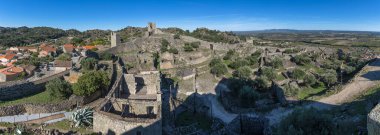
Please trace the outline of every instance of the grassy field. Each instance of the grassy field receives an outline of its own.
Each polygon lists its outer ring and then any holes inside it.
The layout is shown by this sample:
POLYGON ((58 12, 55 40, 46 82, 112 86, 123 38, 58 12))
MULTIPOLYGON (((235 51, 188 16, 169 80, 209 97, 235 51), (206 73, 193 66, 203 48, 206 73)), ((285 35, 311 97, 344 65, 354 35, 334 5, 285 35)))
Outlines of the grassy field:
POLYGON ((309 97, 313 97, 311 96, 316 95, 324 91, 325 90, 326 90, 325 84, 324 86, 322 83, 317 87, 313 88, 314 87, 310 87, 300 90, 299 91, 297 95, 298 99, 303 99, 301 100, 308 99, 309 97))
POLYGON ((67 120, 62 120, 64 121, 55 122, 57 123, 48 124, 46 127, 46 129, 58 129, 60 131, 66 132, 71 131, 76 132, 82 134, 89 134, 93 133, 93 132, 91 128, 79 127, 80 128, 71 127, 71 121, 67 120))
POLYGON ((19 104, 30 103, 40 104, 45 103, 56 103, 63 100, 61 100, 56 98, 51 98, 51 97, 47 91, 45 91, 31 96, 25 97, 18 99, 6 101, 0 101, 0 106, 6 106, 19 104))

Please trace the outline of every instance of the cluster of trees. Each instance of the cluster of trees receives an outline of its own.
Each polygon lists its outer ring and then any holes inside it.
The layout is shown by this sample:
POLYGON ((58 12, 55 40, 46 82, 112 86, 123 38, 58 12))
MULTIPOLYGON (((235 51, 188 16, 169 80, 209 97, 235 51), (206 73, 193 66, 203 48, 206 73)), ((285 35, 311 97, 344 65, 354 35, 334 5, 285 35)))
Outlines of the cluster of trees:
POLYGON ((46 63, 54 61, 54 58, 50 56, 44 57, 40 57, 33 55, 31 55, 33 56, 25 59, 23 59, 19 60, 14 63, 16 65, 33 65, 37 67, 41 65, 42 63, 46 63))
POLYGON ((75 95, 82 96, 90 95, 95 92, 102 89, 107 89, 108 85, 110 84, 110 80, 108 76, 108 73, 104 71, 89 71, 91 72, 87 72, 78 78, 78 82, 73 85, 73 92, 75 95))
POLYGON ((94 58, 90 57, 88 58, 86 58, 82 60, 81 61, 80 63, 82 68, 87 71, 90 70, 94 70, 96 65, 98 62, 98 60, 94 58))
POLYGON ((184 44, 184 48, 183 46, 185 52, 189 52, 194 51, 194 50, 199 48, 200 44, 200 42, 194 42, 188 43, 188 42, 184 44))
POLYGON ((102 45, 109 44, 108 38, 111 31, 107 30, 89 30, 82 32, 74 29, 66 30, 59 29, 47 27, 32 27, 34 28, 24 27, 12 28, 4 27, 0 27, 0 46, 15 46, 26 45, 30 44, 37 43, 53 39, 58 39, 62 37, 74 37, 70 42, 76 45, 84 45, 88 44, 95 45, 102 45))
POLYGON ((179 50, 174 47, 170 47, 170 42, 165 39, 162 39, 161 42, 161 52, 167 52, 175 54, 178 54, 179 50))
POLYGON ((68 99, 72 94, 74 94, 78 96, 87 96, 92 94, 99 90, 106 89, 107 89, 110 83, 110 80, 108 76, 108 73, 104 71, 89 71, 91 72, 86 72, 86 73, 79 77, 78 82, 72 85, 67 82, 63 80, 58 78, 48 82, 45 86, 46 90, 52 98, 64 99, 68 99))
POLYGON ((0 46, 4 46, 8 47, 12 46, 27 45, 32 43, 36 43, 45 41, 51 39, 56 39, 67 35, 67 34, 64 30, 47 27, 36 27, 32 28, 24 27, 12 28, 4 27, 0 27, 0 46))

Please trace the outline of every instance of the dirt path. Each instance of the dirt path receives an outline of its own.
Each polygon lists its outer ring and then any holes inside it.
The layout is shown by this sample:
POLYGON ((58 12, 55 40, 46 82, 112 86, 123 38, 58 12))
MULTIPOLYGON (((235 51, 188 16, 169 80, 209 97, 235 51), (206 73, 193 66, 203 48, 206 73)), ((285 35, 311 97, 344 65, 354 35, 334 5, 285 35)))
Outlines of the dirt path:
MULTIPOLYGON (((344 86, 344 88, 338 93, 321 99, 319 104, 339 105, 343 103, 351 101, 356 97, 363 93, 372 87, 373 87, 380 84, 380 59, 378 59, 371 63, 367 66, 363 68, 362 72, 360 72, 358 76, 350 83, 344 86)), ((318 107, 318 104, 317 106, 314 107, 318 107)))

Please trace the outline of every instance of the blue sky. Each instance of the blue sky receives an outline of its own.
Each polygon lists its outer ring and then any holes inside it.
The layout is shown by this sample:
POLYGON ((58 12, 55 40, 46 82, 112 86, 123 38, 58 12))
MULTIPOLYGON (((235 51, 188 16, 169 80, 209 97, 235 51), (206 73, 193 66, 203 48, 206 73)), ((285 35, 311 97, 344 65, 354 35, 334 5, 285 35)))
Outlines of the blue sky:
POLYGON ((73 28, 81 30, 94 29, 108 29, 115 30, 123 28, 127 26, 146 26, 147 22, 151 21, 157 23, 158 27, 178 27, 192 30, 198 27, 207 27, 212 29, 227 30, 252 30, 275 29, 328 30, 351 30, 374 31, 380 31, 380 0, 232 0, 228 1, 224 0, 163 0, 159 1, 147 0, 0 0, 0 26, 11 27, 30 26, 28 27, 41 26, 46 26, 67 29, 73 28))

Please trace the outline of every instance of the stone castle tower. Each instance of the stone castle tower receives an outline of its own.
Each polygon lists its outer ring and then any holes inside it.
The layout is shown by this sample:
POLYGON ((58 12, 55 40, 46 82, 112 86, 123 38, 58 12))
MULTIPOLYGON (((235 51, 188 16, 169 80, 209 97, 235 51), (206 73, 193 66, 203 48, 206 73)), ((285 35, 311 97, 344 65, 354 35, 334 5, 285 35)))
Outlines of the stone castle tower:
POLYGON ((115 32, 111 32, 111 47, 115 47, 119 45, 120 45, 121 42, 120 39, 119 35, 115 32))
POLYGON ((147 28, 146 37, 153 36, 151 35, 158 34, 162 34, 163 32, 161 30, 157 29, 156 24, 157 23, 149 22, 147 26, 147 28))

